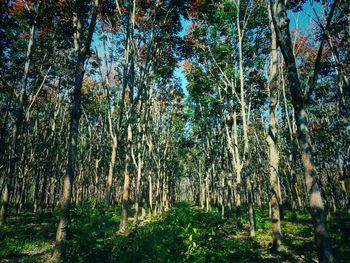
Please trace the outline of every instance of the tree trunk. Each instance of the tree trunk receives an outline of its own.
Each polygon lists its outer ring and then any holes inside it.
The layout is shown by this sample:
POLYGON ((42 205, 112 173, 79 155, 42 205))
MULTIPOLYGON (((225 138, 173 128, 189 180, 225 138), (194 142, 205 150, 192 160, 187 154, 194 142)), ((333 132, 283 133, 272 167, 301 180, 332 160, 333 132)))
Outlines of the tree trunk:
POLYGON ((119 231, 123 233, 127 230, 128 226, 128 208, 129 202, 130 188, 130 184, 131 162, 131 158, 132 136, 132 130, 130 122, 128 125, 127 134, 127 145, 125 161, 124 182, 123 192, 122 205, 122 210, 120 226, 119 231))
POLYGON ((311 214, 313 221, 318 257, 319 262, 334 262, 334 259, 325 221, 324 212, 324 206, 317 174, 314 166, 311 139, 308 125, 307 114, 305 108, 305 101, 299 79, 297 66, 293 52, 291 38, 289 28, 289 20, 285 6, 284 0, 277 0, 275 7, 273 8, 272 0, 270 0, 270 5, 275 29, 279 45, 281 49, 287 68, 287 78, 289 83, 289 87, 292 97, 292 102, 295 112, 298 136, 298 138, 301 150, 307 188, 310 198, 310 202, 311 214), (277 15, 278 21, 276 21, 275 14, 277 15))
POLYGON ((108 207, 110 203, 111 199, 111 195, 113 182, 113 173, 116 159, 117 143, 117 139, 115 135, 113 134, 111 134, 112 142, 112 150, 110 159, 108 175, 106 188, 105 197, 105 203, 106 207, 108 207))
POLYGON ((255 228, 255 220, 253 204, 253 181, 249 176, 247 179, 248 201, 248 204, 249 208, 248 208, 250 227, 250 237, 255 237, 256 233, 255 228))
POLYGON ((148 177, 148 187, 149 185, 148 193, 148 197, 149 205, 150 213, 149 213, 151 216, 153 209, 153 191, 152 178, 150 174, 148 177))
POLYGON ((233 158, 237 159, 236 160, 235 162, 236 178, 236 219, 237 227, 240 228, 242 227, 241 214, 241 202, 242 182, 241 175, 242 165, 239 153, 238 146, 238 133, 237 118, 237 114, 235 111, 233 114, 233 123, 234 143, 234 151, 235 153, 233 158))
POLYGON ((76 152, 78 141, 78 134, 79 122, 81 114, 81 91, 84 74, 84 65, 89 53, 93 33, 95 28, 97 15, 97 8, 100 0, 95 0, 88 32, 84 48, 82 44, 82 38, 84 19, 82 14, 74 13, 74 18, 73 20, 75 29, 74 32, 74 47, 76 58, 76 62, 74 76, 75 76, 70 113, 70 123, 68 143, 66 172, 65 173, 63 191, 63 195, 61 203, 61 210, 56 236, 55 248, 51 260, 56 262, 61 259, 65 260, 65 244, 67 237, 67 231, 69 219, 73 183, 74 179, 74 173, 76 152))
POLYGON ((269 99, 270 97, 269 122, 269 129, 267 135, 267 141, 269 148, 269 160, 270 182, 270 195, 272 230, 272 250, 279 251, 280 249, 282 238, 280 223, 280 211, 279 188, 278 168, 279 164, 279 153, 277 147, 277 139, 276 116, 277 95, 278 87, 277 79, 278 75, 277 42, 276 35, 273 25, 272 21, 270 21, 271 29, 271 41, 270 68, 269 99))
POLYGON ((141 197, 141 192, 142 192, 140 188, 141 184, 142 169, 143 163, 142 149, 142 145, 141 140, 143 143, 144 136, 142 135, 143 133, 143 128, 142 130, 140 126, 139 129, 139 136, 142 138, 139 138, 138 146, 137 168, 137 177, 135 193, 135 204, 134 223, 136 224, 138 223, 139 205, 139 204, 141 197))

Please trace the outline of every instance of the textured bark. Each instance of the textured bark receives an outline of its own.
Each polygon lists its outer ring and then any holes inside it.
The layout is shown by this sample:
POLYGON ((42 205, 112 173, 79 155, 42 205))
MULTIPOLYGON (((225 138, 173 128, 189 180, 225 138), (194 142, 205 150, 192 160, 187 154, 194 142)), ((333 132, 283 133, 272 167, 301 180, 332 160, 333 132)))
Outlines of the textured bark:
POLYGON ((255 219, 253 205, 253 179, 252 181, 250 177, 248 177, 247 180, 248 199, 248 210, 250 226, 250 237, 254 237, 256 236, 255 225, 255 219))
POLYGON ((153 211, 153 191, 152 178, 149 174, 148 179, 148 187, 149 185, 148 193, 149 209, 149 214, 151 215, 153 211))
POLYGON ((273 21, 279 45, 287 67, 287 78, 292 98, 292 102, 295 112, 299 145, 300 145, 307 189, 310 199, 310 206, 314 229, 315 238, 319 262, 334 262, 334 259, 330 242, 326 226, 326 221, 324 215, 324 205, 318 178, 314 165, 311 139, 308 125, 308 121, 305 106, 305 100, 298 74, 298 70, 293 52, 291 38, 289 28, 289 18, 288 18, 284 0, 280 0, 276 1, 276 5, 273 5, 272 0, 270 0, 270 5, 273 16, 273 21))
POLYGON ((72 188, 74 177, 74 171, 76 151, 78 140, 78 131, 79 121, 81 113, 80 111, 81 99, 81 88, 83 76, 84 75, 83 70, 84 64, 80 61, 76 67, 75 78, 76 78, 75 83, 73 99, 70 115, 71 120, 70 122, 70 126, 68 143, 67 162, 66 171, 64 179, 63 193, 63 197, 61 203, 61 210, 59 222, 56 234, 56 239, 55 250, 52 259, 57 262, 61 257, 65 258, 65 248, 64 243, 67 238, 67 232, 69 217, 69 213, 71 201, 72 193, 72 188))
POLYGON ((338 162, 341 184, 341 188, 342 188, 345 200, 345 207, 347 210, 348 214, 350 214, 350 177, 348 173, 348 168, 347 170, 344 166, 344 162, 341 157, 338 157, 338 162))
MULTIPOLYGON (((47 159, 45 162, 45 171, 42 184, 40 195, 39 204, 38 209, 39 213, 42 213, 44 208, 44 203, 46 194, 47 186, 47 181, 49 174, 49 160, 51 160, 52 159, 48 158, 47 159)), ((49 153, 47 153, 47 157, 49 157, 49 153)))
POLYGON ((132 135, 132 131, 131 124, 128 125, 128 130, 127 145, 125 161, 124 182, 123 192, 122 205, 122 210, 120 226, 119 230, 120 232, 124 232, 127 230, 128 226, 128 210, 129 202, 130 190, 130 186, 131 158, 131 151, 132 135))
MULTIPOLYGON (((111 199, 111 195, 113 182, 113 175, 116 158, 117 152, 117 139, 115 135, 113 134, 111 134, 111 148, 112 148, 109 166, 109 168, 107 180, 105 196, 105 203, 106 207, 108 207, 110 203, 111 199)), ((109 115, 108 119, 109 117, 110 126, 111 124, 111 119, 109 115)))
MULTIPOLYGON (((236 16, 236 22, 238 38, 239 57, 240 87, 240 101, 242 120, 243 135, 244 147, 244 153, 247 154, 248 148, 249 147, 248 140, 248 129, 245 105, 245 92, 244 81, 245 75, 244 77, 243 55, 243 44, 244 32, 245 28, 241 26, 241 22, 246 23, 249 18, 245 16, 243 21, 241 21, 239 11, 236 16)), ((240 10, 240 0, 236 0, 237 9, 240 10)))
MULTIPOLYGON (((134 39, 135 14, 136 6, 136 2, 132 0, 132 3, 129 3, 128 20, 127 30, 126 35, 126 48, 124 52, 125 56, 123 78, 123 94, 126 94, 126 91, 128 91, 128 100, 129 108, 126 112, 127 134, 127 143, 125 155, 125 160, 124 181, 122 202, 122 206, 121 219, 119 230, 121 232, 125 232, 128 227, 128 211, 130 191, 130 183, 132 163, 131 155, 132 155, 132 143, 133 130, 132 123, 134 115, 133 101, 134 99, 134 48, 133 43, 134 39)), ((122 112, 124 109, 124 105, 120 111, 122 112)), ((119 119, 120 123, 122 118, 119 119)))
POLYGON ((241 175, 242 165, 238 149, 238 133, 237 118, 237 114, 235 111, 233 114, 233 130, 234 136, 233 134, 234 140, 234 152, 235 150, 234 158, 236 159, 235 163, 236 179, 236 219, 237 227, 240 228, 242 227, 241 214, 241 199, 242 185, 241 180, 242 182, 241 175))
POLYGON ((277 96, 278 86, 278 69, 277 46, 276 34, 273 25, 272 21, 270 19, 271 31, 271 43, 270 66, 270 72, 269 95, 270 100, 269 117, 269 127, 267 135, 267 141, 269 148, 269 161, 270 183, 270 200, 271 210, 272 232, 272 250, 277 251, 280 249, 282 238, 280 223, 280 208, 279 187, 278 169, 279 163, 279 153, 277 147, 277 138, 276 115, 277 96))
MULTIPOLYGON (((14 93, 11 93, 10 98, 9 98, 6 106, 6 110, 2 122, 0 134, 0 162, 3 163, 5 162, 5 151, 6 153, 5 144, 5 138, 7 135, 7 126, 10 113, 10 108, 12 104, 13 98, 14 93)), ((1 177, 1 172, 0 174, 0 179, 1 177)))
MULTIPOLYGON (((109 165, 108 175, 106 184, 105 199, 105 203, 106 207, 108 207, 111 201, 111 195, 112 191, 113 179, 114 170, 117 154, 118 144, 117 135, 115 132, 113 125, 112 115, 111 108, 111 102, 109 89, 110 88, 106 87, 106 91, 108 100, 108 111, 107 109, 108 124, 109 134, 111 138, 111 153, 109 165)), ((108 84, 108 77, 107 75, 106 80, 107 86, 108 84)), ((116 126, 117 130, 119 130, 121 126, 116 126)), ((125 104, 124 103, 123 99, 120 103, 120 104, 125 104)), ((122 114, 122 112, 120 112, 120 117, 122 114)), ((101 72, 103 71, 100 68, 101 72)), ((122 109, 121 105, 120 106, 122 109)))
POLYGON ((346 204, 346 208, 349 215, 350 213, 350 178, 348 174, 346 178, 345 177, 343 184, 342 182, 342 187, 344 192, 346 204))
POLYGON ((84 47, 82 42, 83 38, 82 34, 84 31, 83 29, 84 19, 82 14, 74 13, 74 24, 75 28, 74 33, 74 49, 76 57, 76 62, 74 76, 74 85, 70 113, 70 123, 68 143, 66 172, 65 173, 63 191, 63 195, 61 203, 61 211, 56 236, 55 248, 51 260, 56 262, 62 259, 65 260, 65 244, 67 237, 67 233, 69 218, 73 184, 76 152, 78 141, 79 122, 81 114, 81 91, 84 74, 84 65, 89 53, 93 33, 95 28, 97 16, 97 8, 100 0, 95 0, 88 33, 84 47))
POLYGON ((209 197, 210 199, 209 192, 210 192, 209 187, 209 172, 206 173, 205 184, 205 197, 206 211, 208 212, 210 208, 210 201, 209 197))
MULTIPOLYGON (((137 168, 137 177, 135 193, 135 204, 134 223, 136 224, 138 223, 139 205, 139 204, 141 197, 141 188, 140 190, 141 182, 142 171, 143 161, 143 157, 141 152, 142 150, 142 145, 141 140, 143 141, 143 138, 145 138, 141 135, 142 139, 141 138, 138 143, 138 147, 137 168)), ((139 127, 139 134, 143 134, 143 128, 142 130, 140 125, 139 127)))

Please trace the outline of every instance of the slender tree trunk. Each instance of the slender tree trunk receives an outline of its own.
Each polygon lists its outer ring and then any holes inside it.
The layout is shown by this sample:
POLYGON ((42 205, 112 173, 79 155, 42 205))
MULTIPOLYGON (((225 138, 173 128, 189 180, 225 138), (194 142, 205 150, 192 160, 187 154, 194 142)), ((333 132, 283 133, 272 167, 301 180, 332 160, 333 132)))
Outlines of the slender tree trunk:
MULTIPOLYGON (((7 135, 7 126, 8 120, 10 113, 10 107, 11 107, 14 94, 12 92, 8 101, 6 108, 0 133, 0 161, 1 163, 5 163, 6 160, 5 155, 6 149, 5 138, 7 135)), ((1 174, 2 172, 1 170, 0 177, 1 179, 1 174)))
POLYGON ((95 0, 89 27, 88 35, 85 42, 85 46, 83 47, 82 42, 83 38, 82 33, 84 32, 83 27, 84 21, 83 14, 75 12, 73 21, 75 26, 74 35, 74 47, 76 58, 74 85, 70 113, 70 123, 68 143, 66 172, 64 178, 63 195, 61 203, 61 211, 56 236, 55 250, 54 251, 51 260, 56 262, 61 259, 65 260, 66 253, 65 244, 67 237, 67 232, 72 194, 72 190, 74 178, 74 173, 76 152, 78 141, 79 122, 81 114, 81 91, 84 74, 84 65, 89 53, 93 33, 95 28, 97 16, 97 8, 100 0, 95 0))
POLYGON ((253 181, 249 176, 247 179, 248 201, 248 208, 250 227, 250 237, 255 237, 256 233, 255 228, 255 220, 253 204, 253 181))
MULTIPOLYGON (((108 207, 111 201, 111 197, 113 181, 113 176, 116 159, 117 153, 118 140, 113 127, 111 107, 110 103, 111 103, 109 91, 108 87, 107 86, 107 90, 108 104, 109 102, 107 114, 108 120, 108 126, 109 132, 111 139, 111 154, 108 173, 106 189, 105 194, 105 203, 106 207, 108 207)), ((124 105, 124 101, 121 101, 120 104, 120 108, 124 108, 121 105, 124 105)), ((123 113, 121 110, 120 115, 119 114, 121 120, 121 118, 123 113)), ((107 85, 108 83, 108 76, 106 79, 107 85)), ((120 127, 118 124, 117 128, 119 131, 120 127)), ((124 89, 123 92, 124 94, 124 89)))
POLYGON ((112 148, 110 160, 109 167, 107 182, 105 196, 105 204, 107 208, 110 203, 111 199, 111 195, 113 182, 113 173, 116 159, 117 151, 117 139, 115 135, 113 134, 111 134, 112 138, 111 144, 112 148))
POLYGON ((334 259, 329 237, 326 227, 326 222, 324 214, 324 206, 323 199, 321 195, 321 189, 319 185, 319 180, 314 166, 311 139, 308 124, 307 115, 305 107, 305 101, 298 74, 298 70, 293 52, 291 38, 289 28, 289 20, 285 6, 284 0, 276 0, 276 8, 273 8, 272 0, 270 0, 270 5, 275 29, 279 45, 281 49, 287 68, 287 78, 289 83, 289 87, 292 97, 292 103, 295 110, 298 138, 301 150, 307 188, 310 198, 310 202, 311 214, 313 221, 318 257, 319 262, 323 263, 328 262, 334 262, 334 259), (278 22, 274 16, 275 14, 278 18, 278 22))
POLYGON ((153 191, 152 178, 150 174, 148 177, 148 184, 149 188, 148 192, 149 196, 148 197, 149 201, 149 205, 150 213, 149 213, 151 216, 153 209, 153 191))
POLYGON ((38 167, 36 167, 34 173, 35 171, 36 176, 35 177, 34 191, 33 196, 33 213, 36 213, 38 209, 39 203, 39 192, 40 186, 39 188, 40 179, 38 167))
POLYGON ((238 131, 237 120, 237 116, 236 112, 234 112, 233 117, 233 123, 234 143, 234 151, 235 153, 233 158, 237 159, 236 160, 235 164, 236 176, 236 217, 237 227, 240 228, 242 227, 241 214, 241 202, 242 184, 241 173, 242 169, 242 165, 238 149, 238 131))
POLYGON ((280 210, 279 187, 278 169, 279 161, 279 153, 277 147, 277 139, 276 116, 277 95, 278 87, 277 79, 278 77, 278 68, 277 47, 277 43, 276 34, 273 25, 272 21, 270 19, 271 31, 271 41, 270 68, 269 99, 270 97, 269 122, 269 129, 267 135, 267 141, 269 148, 269 159, 270 181, 270 192, 271 215, 272 227, 272 250, 279 251, 281 246, 282 238, 280 223, 280 210))
MULTIPOLYGON (((124 184, 123 188, 122 207, 121 220, 119 230, 122 233, 126 231, 128 227, 128 210, 130 194, 130 182, 132 163, 131 157, 132 153, 132 142, 133 130, 132 123, 134 115, 133 103, 134 89, 134 47, 133 43, 135 20, 135 16, 136 4, 135 0, 133 0, 132 3, 129 3, 128 23, 126 33, 126 41, 125 60, 123 80, 123 94, 125 94, 128 90, 130 106, 128 111, 126 111, 127 135, 127 143, 125 157, 124 184)), ((124 105, 121 110, 123 113, 124 105)), ((119 119, 120 123, 122 118, 119 119)))
POLYGON ((49 161, 51 161, 49 158, 50 155, 48 151, 46 155, 47 160, 45 160, 45 166, 43 178, 42 186, 40 194, 38 210, 40 214, 41 214, 44 208, 44 203, 46 195, 47 187, 47 181, 49 174, 49 161))
POLYGON ((140 195, 140 186, 141 182, 142 168, 143 160, 141 156, 141 144, 139 141, 139 148, 138 146, 139 153, 138 151, 137 169, 137 177, 135 193, 135 208, 134 219, 134 223, 137 224, 138 222, 139 205, 140 195))
POLYGON ((206 172, 205 185, 205 195, 206 211, 208 212, 210 208, 209 189, 209 171, 206 172))
POLYGON ((127 145, 125 161, 124 182, 123 192, 122 205, 122 210, 120 226, 119 231, 123 233, 127 230, 128 226, 128 208, 129 204, 130 186, 131 161, 131 157, 132 137, 132 128, 130 123, 128 124, 127 135, 128 133, 127 140, 127 145))

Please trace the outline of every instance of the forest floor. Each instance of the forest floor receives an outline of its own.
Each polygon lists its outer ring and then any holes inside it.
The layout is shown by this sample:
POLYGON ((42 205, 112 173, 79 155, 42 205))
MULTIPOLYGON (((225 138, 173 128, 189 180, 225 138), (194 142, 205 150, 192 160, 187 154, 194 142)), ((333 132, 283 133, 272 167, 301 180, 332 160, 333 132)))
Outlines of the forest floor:
MULTIPOLYGON (((270 232, 271 226, 267 209, 255 209, 257 232, 256 238, 250 238, 248 223, 245 218, 243 229, 237 230, 234 223, 235 219, 233 215, 221 220, 221 215, 215 211, 206 212, 186 204, 178 204, 168 212, 146 219, 137 226, 132 226, 128 234, 122 236, 116 232, 119 226, 119 210, 107 212, 102 209, 81 206, 73 208, 71 220, 67 253, 69 262, 317 262, 310 216, 306 213, 297 213, 297 220, 292 221, 290 211, 285 211, 285 217, 282 222, 283 242, 283 250, 277 254, 270 253, 269 248, 271 240, 270 232)), ((53 249, 56 226, 58 219, 57 213, 45 213, 40 217, 28 212, 24 212, 9 218, 8 226, 0 226, 0 262, 47 262, 53 249)), ((350 223, 349 216, 345 213, 337 213, 331 215, 328 221, 336 262, 349 262, 350 256, 350 223)))

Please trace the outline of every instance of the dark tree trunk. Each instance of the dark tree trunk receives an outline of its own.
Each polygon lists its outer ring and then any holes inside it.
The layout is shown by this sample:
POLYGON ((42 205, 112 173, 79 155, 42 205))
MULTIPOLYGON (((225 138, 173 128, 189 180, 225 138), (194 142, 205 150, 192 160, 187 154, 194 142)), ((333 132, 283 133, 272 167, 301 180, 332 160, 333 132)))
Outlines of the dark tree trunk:
MULTIPOLYGON (((64 178, 63 195, 61 203, 61 209, 58 227, 57 227, 55 249, 52 257, 52 261, 58 261, 61 259, 65 260, 65 242, 67 238, 67 232, 72 194, 72 190, 74 178, 74 173, 76 152, 78 141, 79 122, 81 114, 81 91, 84 74, 84 65, 89 53, 93 34, 95 27, 97 15, 97 9, 99 0, 95 0, 88 33, 84 47, 82 44, 83 38, 82 34, 83 32, 84 18, 78 9, 78 13, 74 13, 74 24, 75 28, 74 35, 74 47, 76 58, 76 63, 74 75, 75 76, 70 113, 70 123, 68 143, 67 160, 66 172, 64 178)), ((79 5, 75 7, 79 9, 79 5)))
MULTIPOLYGON (((314 165, 311 139, 308 124, 307 113, 305 107, 305 100, 299 78, 298 71, 293 51, 291 38, 289 28, 289 20, 284 2, 284 0, 277 0, 275 8, 272 8, 272 14, 277 16, 272 18, 273 20, 279 45, 285 61, 287 69, 287 79, 289 83, 289 87, 292 97, 292 102, 295 112, 298 136, 302 156, 302 160, 304 165, 305 177, 308 193, 310 197, 310 206, 314 229, 316 243, 319 262, 334 262, 334 259, 331 246, 330 241, 326 227, 326 222, 324 214, 324 205, 318 178, 314 165)), ((272 7, 273 7, 271 0, 270 1, 272 7)))

